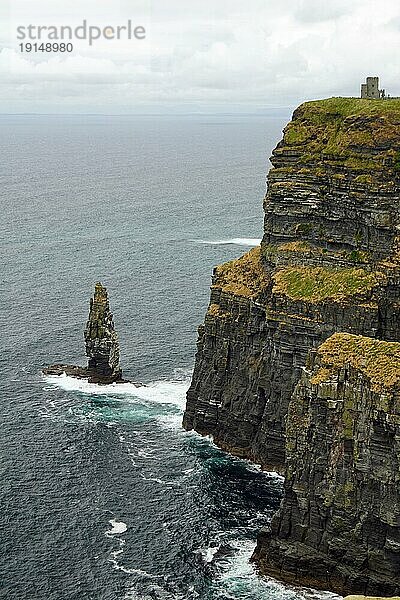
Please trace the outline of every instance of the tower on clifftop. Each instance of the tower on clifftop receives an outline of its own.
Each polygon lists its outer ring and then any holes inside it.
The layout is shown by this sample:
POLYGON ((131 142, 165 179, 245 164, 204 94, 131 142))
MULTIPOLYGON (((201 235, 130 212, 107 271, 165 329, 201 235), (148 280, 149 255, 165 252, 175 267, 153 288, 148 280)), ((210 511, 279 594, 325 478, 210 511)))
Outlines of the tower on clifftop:
POLYGON ((374 99, 378 99, 385 98, 385 90, 379 90, 379 77, 366 77, 366 83, 361 83, 361 98, 374 99))

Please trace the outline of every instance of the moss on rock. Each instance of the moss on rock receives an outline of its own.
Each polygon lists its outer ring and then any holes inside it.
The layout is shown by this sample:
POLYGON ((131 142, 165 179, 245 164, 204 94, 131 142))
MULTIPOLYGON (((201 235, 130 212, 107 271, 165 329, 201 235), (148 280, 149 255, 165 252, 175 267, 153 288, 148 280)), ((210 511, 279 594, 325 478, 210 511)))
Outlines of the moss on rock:
MULTIPOLYGON (((400 100, 396 99, 371 102, 367 99, 351 98, 331 98, 303 103, 294 113, 293 119, 284 130, 284 138, 281 147, 294 147, 300 154, 300 161, 306 164, 323 160, 328 162, 341 163, 355 171, 381 170, 389 165, 396 169, 399 150, 400 100)), ((370 174, 366 183, 372 180, 370 174)))
POLYGON ((261 262, 261 250, 259 246, 251 250, 239 258, 216 267, 212 287, 218 287, 227 292, 232 292, 240 296, 252 297, 253 298, 259 295, 267 289, 270 280, 261 262))
POLYGON ((314 303, 320 302, 328 299, 337 301, 344 300, 353 295, 366 293, 371 291, 373 287, 385 280, 383 273, 376 271, 372 272, 358 268, 351 268, 341 269, 314 267, 296 266, 282 269, 276 272, 273 277, 274 282, 273 293, 284 295, 294 300, 302 300, 314 303))
POLYGON ((359 370, 370 380, 372 390, 378 392, 392 390, 400 386, 400 342, 389 342, 367 337, 343 333, 335 333, 319 347, 318 352, 320 367, 311 380, 312 384, 319 384, 330 379, 340 369, 347 365, 359 370))

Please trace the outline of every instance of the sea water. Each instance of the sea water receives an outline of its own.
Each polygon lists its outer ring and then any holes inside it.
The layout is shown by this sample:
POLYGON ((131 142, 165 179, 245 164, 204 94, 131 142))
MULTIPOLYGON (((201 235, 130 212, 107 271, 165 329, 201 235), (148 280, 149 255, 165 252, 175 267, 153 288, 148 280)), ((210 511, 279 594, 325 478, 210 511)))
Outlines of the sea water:
POLYGON ((195 354, 196 330, 207 307, 212 266, 238 256, 258 243, 262 235, 262 201, 269 156, 288 117, 224 117, 26 116, 0 117, 1 285, 1 430, 0 492, 1 546, 0 597, 11 600, 191 600, 294 600, 331 598, 327 594, 293 588, 257 575, 249 561, 258 530, 270 520, 282 496, 282 478, 220 451, 210 439, 183 431, 181 422, 195 354), (99 386, 65 377, 42 377, 42 366, 57 362, 84 364, 83 330, 88 311, 88 302, 96 280, 107 286, 119 336, 125 376, 147 385, 99 386))

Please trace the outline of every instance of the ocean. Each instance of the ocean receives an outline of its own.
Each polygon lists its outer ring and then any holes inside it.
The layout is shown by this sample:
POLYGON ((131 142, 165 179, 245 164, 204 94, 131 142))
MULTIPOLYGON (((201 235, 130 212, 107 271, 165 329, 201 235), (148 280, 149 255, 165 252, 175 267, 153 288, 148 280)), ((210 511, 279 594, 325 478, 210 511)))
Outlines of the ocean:
POLYGON ((207 308, 212 267, 236 257, 260 241, 263 224, 262 202, 270 154, 288 117, 172 117, 4 115, 0 117, 1 286, 0 290, 1 348, 0 510, 1 528, 0 597, 9 600, 323 600, 335 596, 291 587, 257 575, 248 560, 254 547, 256 534, 279 506, 283 478, 221 452, 210 440, 180 428, 195 353, 197 330, 207 308), (69 378, 42 377, 41 367, 53 363, 85 364, 83 333, 95 281, 106 284, 120 341, 123 375, 147 386, 101 387, 69 378))

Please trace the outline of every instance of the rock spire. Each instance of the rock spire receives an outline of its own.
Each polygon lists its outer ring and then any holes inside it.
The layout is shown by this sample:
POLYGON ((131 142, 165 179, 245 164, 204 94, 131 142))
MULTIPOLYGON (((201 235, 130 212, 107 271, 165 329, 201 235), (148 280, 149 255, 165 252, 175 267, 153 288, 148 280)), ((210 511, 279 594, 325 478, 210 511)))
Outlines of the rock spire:
POLYGON ((60 364, 52 365, 43 369, 44 375, 60 375, 64 373, 72 377, 88 379, 92 383, 104 384, 117 383, 124 383, 120 366, 120 354, 118 337, 114 325, 113 316, 110 310, 107 289, 100 283, 96 283, 93 297, 90 300, 90 310, 84 333, 86 352, 88 359, 88 367, 60 364))
POLYGON ((86 354, 88 358, 88 370, 93 371, 97 376, 116 379, 120 379, 122 374, 119 363, 120 357, 119 343, 117 334, 114 325, 113 316, 110 310, 107 289, 100 283, 95 283, 94 297, 90 299, 90 308, 89 315, 84 334, 86 349, 86 354))

